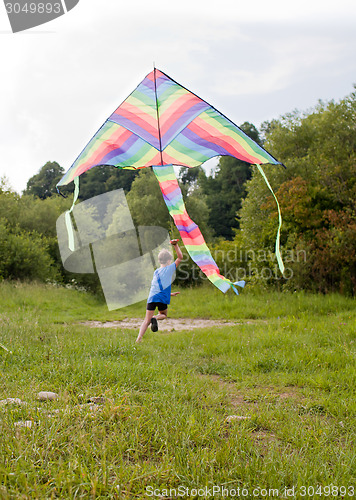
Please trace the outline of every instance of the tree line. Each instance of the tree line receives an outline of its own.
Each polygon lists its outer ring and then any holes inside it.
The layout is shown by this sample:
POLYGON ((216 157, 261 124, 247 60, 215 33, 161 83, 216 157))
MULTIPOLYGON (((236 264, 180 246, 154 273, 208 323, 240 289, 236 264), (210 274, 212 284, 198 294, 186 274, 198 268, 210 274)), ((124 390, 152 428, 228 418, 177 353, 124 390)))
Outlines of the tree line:
MULTIPOLYGON (((324 293, 335 291, 354 295, 356 291, 356 90, 340 101, 320 102, 312 109, 306 112, 294 111, 272 121, 263 123, 260 130, 246 121, 240 126, 249 136, 264 147, 287 167, 267 165, 263 168, 278 199, 283 217, 281 244, 286 270, 285 277, 278 272, 274 249, 278 217, 275 200, 256 168, 231 157, 220 157, 216 167, 209 173, 201 167, 179 169, 179 179, 189 215, 199 226, 223 274, 227 273, 231 279, 246 279, 257 286, 312 290, 324 293)), ((0 279, 36 279, 70 283, 74 281, 98 292, 98 283, 94 277, 72 275, 64 271, 61 264, 56 237, 56 220, 71 204, 73 186, 63 188, 66 199, 57 195, 55 186, 65 171, 57 162, 48 162, 29 181, 22 195, 13 192, 4 179, 0 185, 0 279)), ((178 236, 162 197, 158 183, 151 169, 132 171, 101 165, 80 176, 80 199, 84 200, 114 189, 124 189, 131 214, 136 225, 157 225, 167 228, 173 236, 178 236)), ((195 265, 185 259, 184 284, 200 282, 203 277, 197 276, 195 265)))

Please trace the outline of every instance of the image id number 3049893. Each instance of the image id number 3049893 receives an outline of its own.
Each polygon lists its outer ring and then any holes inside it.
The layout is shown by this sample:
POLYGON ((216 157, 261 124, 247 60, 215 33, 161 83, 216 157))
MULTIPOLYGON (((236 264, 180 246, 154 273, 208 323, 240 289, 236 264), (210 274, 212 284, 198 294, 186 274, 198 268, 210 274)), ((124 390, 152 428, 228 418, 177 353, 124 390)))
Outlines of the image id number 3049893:
POLYGON ((7 2, 5 5, 8 14, 18 14, 22 13, 31 14, 60 14, 62 6, 60 2, 53 3, 37 2, 31 2, 23 4, 16 2, 7 2))
POLYGON ((302 497, 310 497, 314 498, 321 497, 333 497, 337 496, 348 497, 354 497, 355 493, 355 489, 354 486, 347 486, 327 485, 323 486, 319 485, 320 486, 299 486, 299 495, 302 497))

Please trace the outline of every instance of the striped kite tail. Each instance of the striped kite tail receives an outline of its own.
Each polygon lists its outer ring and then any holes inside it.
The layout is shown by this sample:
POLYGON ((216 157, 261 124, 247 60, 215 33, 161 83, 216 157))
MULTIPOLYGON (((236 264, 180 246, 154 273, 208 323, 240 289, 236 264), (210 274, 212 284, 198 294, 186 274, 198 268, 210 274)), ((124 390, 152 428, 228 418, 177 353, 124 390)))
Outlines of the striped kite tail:
POLYGON ((178 230, 189 255, 211 282, 220 290, 225 293, 231 286, 237 295, 238 293, 234 285, 243 287, 246 283, 242 281, 234 283, 221 275, 218 267, 212 256, 210 251, 197 224, 191 220, 186 210, 181 190, 178 183, 172 164, 167 166, 154 166, 153 169, 159 183, 163 196, 164 200, 178 230))

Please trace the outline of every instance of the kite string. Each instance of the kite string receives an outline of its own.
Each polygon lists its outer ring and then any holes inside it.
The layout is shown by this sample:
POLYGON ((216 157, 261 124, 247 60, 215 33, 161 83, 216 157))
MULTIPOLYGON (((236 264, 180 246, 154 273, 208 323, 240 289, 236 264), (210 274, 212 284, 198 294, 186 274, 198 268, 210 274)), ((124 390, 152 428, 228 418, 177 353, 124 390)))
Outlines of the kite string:
POLYGON ((281 271, 282 275, 284 274, 284 265, 281 254, 280 249, 280 234, 282 223, 282 219, 280 207, 278 200, 265 174, 262 168, 259 164, 256 164, 257 167, 262 176, 271 192, 276 202, 278 211, 279 222, 276 239, 275 248, 275 252, 280 271, 281 271))

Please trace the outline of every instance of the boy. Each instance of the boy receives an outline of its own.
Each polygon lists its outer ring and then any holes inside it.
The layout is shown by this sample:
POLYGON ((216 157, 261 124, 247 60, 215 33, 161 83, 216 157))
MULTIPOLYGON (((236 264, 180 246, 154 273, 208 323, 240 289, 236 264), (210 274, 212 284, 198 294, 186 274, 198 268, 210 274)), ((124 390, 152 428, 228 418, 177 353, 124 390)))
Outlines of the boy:
POLYGON ((177 258, 173 263, 173 256, 169 251, 165 249, 160 252, 158 256, 158 260, 160 264, 160 268, 156 269, 153 276, 151 287, 147 303, 146 315, 139 332, 136 343, 140 342, 148 327, 151 323, 151 330, 155 332, 158 330, 157 320, 162 320, 167 318, 167 307, 170 302, 170 297, 180 294, 177 292, 171 293, 171 285, 174 274, 183 257, 182 252, 178 244, 178 240, 172 240, 171 243, 176 250, 177 258), (154 315, 156 307, 158 310, 158 314, 154 315))

